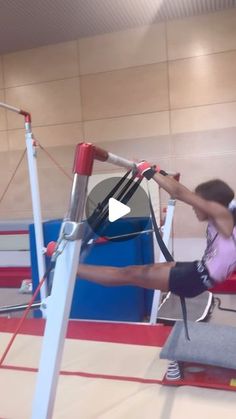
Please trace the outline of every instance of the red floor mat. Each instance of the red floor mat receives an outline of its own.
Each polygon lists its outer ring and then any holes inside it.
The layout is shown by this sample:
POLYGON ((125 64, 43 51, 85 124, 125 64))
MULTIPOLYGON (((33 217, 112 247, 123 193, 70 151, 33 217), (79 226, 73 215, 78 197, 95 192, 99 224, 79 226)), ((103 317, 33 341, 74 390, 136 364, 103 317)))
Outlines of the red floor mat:
MULTIPOLYGON (((88 340, 105 342, 109 342, 129 344, 162 347, 164 344, 171 330, 171 327, 158 324, 157 325, 130 323, 102 322, 71 320, 68 322, 67 338, 74 339, 88 340)), ((45 320, 41 319, 26 319, 23 324, 19 333, 24 334, 39 336, 43 335, 44 332, 45 320)), ((16 329, 19 323, 20 318, 10 318, 2 317, 0 320, 0 332, 13 333, 16 329)))
POLYGON ((31 279, 31 268, 29 267, 0 267, 0 288, 20 288, 21 284, 24 279, 31 279))
POLYGON ((165 375, 163 379, 162 384, 170 386, 191 386, 207 388, 214 389, 218 389, 225 390, 236 391, 236 370, 206 365, 190 363, 179 363, 181 372, 182 378, 178 380, 168 380, 165 375))

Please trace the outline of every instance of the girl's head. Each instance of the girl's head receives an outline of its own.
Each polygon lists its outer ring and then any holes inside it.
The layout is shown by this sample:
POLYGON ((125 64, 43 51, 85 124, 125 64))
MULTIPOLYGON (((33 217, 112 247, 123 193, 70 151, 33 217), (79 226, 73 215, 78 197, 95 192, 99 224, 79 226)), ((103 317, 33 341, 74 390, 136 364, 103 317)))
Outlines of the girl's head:
POLYGON ((203 198, 210 201, 214 201, 217 202, 226 207, 228 207, 230 202, 233 200, 234 196, 234 192, 224 181, 217 179, 215 179, 202 183, 195 188, 195 193, 199 195, 203 198))
MULTIPOLYGON (((218 202, 220 204, 228 208, 231 201, 233 200, 234 196, 234 192, 231 187, 230 187, 223 181, 218 179, 214 179, 200 184, 195 188, 195 193, 207 200, 212 201, 218 202)), ((233 212, 232 210, 234 217, 236 223, 236 211, 234 208, 233 212)), ((203 220, 204 216, 202 219, 203 220)))

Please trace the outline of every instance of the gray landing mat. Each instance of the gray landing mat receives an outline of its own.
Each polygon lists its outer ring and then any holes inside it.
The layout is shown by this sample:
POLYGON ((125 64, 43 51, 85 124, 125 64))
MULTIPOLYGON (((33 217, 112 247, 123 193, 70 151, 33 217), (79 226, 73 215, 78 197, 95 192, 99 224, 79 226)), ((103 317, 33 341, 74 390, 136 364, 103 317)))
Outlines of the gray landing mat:
POLYGON ((173 328, 165 344, 160 353, 160 358, 164 359, 204 364, 232 369, 236 369, 236 328, 231 326, 226 326, 213 324, 203 323, 188 322, 189 333, 191 341, 187 341, 185 335, 184 326, 182 321, 178 321, 173 328))
MULTIPOLYGON (((212 301, 213 296, 211 292, 207 291, 194 298, 185 298, 187 311, 188 321, 200 321, 205 319, 209 313, 211 307, 212 301)), ((165 302, 158 311, 158 321, 165 321, 174 322, 177 320, 182 320, 183 316, 182 310, 179 297, 173 294, 169 293, 169 297, 167 298, 165 302)))

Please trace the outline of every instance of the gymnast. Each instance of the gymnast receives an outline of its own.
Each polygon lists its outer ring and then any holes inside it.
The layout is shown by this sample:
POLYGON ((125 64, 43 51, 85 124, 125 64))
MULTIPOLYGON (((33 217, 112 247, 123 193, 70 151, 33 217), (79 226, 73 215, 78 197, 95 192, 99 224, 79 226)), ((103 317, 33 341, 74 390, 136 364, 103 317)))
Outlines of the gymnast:
POLYGON ((133 285, 149 289, 157 289, 163 292, 171 292, 181 297, 193 298, 216 285, 226 280, 229 275, 236 269, 236 208, 230 208, 230 204, 234 197, 234 192, 224 181, 216 179, 205 182, 197 186, 194 193, 172 177, 166 175, 164 171, 152 166, 148 162, 144 161, 137 164, 137 177, 144 177, 149 180, 153 179, 158 185, 169 193, 171 197, 192 206, 197 218, 201 222, 207 222, 206 237, 207 241, 205 251, 201 260, 197 260, 190 262, 167 262, 144 265, 121 267, 99 266, 80 264, 78 268, 78 277, 107 286, 133 285))

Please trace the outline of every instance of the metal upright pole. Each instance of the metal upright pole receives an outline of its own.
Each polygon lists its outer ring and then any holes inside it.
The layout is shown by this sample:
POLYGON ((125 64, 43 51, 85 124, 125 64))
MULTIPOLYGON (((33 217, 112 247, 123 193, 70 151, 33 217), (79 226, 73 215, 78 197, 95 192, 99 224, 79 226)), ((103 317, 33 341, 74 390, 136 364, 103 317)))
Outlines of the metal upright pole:
MULTIPOLYGON (((42 223, 42 219, 40 199, 39 185, 37 167, 37 153, 35 144, 31 128, 31 122, 30 115, 25 115, 25 135, 27 150, 28 165, 31 190, 32 203, 35 234, 38 269, 39 280, 42 278, 45 272, 45 259, 43 253, 44 243, 42 223)), ((40 290, 41 301, 46 298, 48 294, 46 280, 40 290)))
MULTIPOLYGON (((43 254, 44 242, 43 237, 42 220, 39 187, 37 167, 36 158, 36 149, 33 137, 31 126, 31 117, 30 113, 19 108, 14 107, 10 105, 0 102, 0 107, 7 109, 9 111, 11 111, 23 116, 25 121, 25 135, 27 151, 28 164, 31 193, 32 204, 33 212, 33 217, 35 230, 36 250, 38 267, 38 271, 39 279, 41 279, 45 272, 45 259, 43 254)), ((41 300, 47 296, 47 287, 45 282, 40 291, 41 296, 41 300)))
POLYGON ((64 345, 71 304, 79 259, 83 226, 81 222, 84 213, 84 209, 88 179, 92 172, 92 168, 94 156, 94 146, 85 144, 77 148, 74 169, 74 177, 68 215, 62 226, 59 241, 59 255, 56 261, 55 271, 50 299, 47 310, 47 318, 39 368, 37 379, 35 395, 33 402, 32 419, 52 419, 57 385, 64 345))
POLYGON ((95 159, 102 161, 107 161, 111 163, 122 167, 131 168, 135 167, 135 163, 107 152, 88 143, 82 143, 77 145, 74 167, 74 177, 68 214, 67 218, 63 221, 57 248, 57 256, 52 289, 47 308, 47 318, 40 361, 32 412, 32 419, 51 419, 53 415, 53 411, 60 368, 71 304, 79 259, 79 255, 81 246, 81 239, 83 235, 83 226, 82 219, 84 212, 85 201, 89 176, 92 174, 93 163, 95 159))

